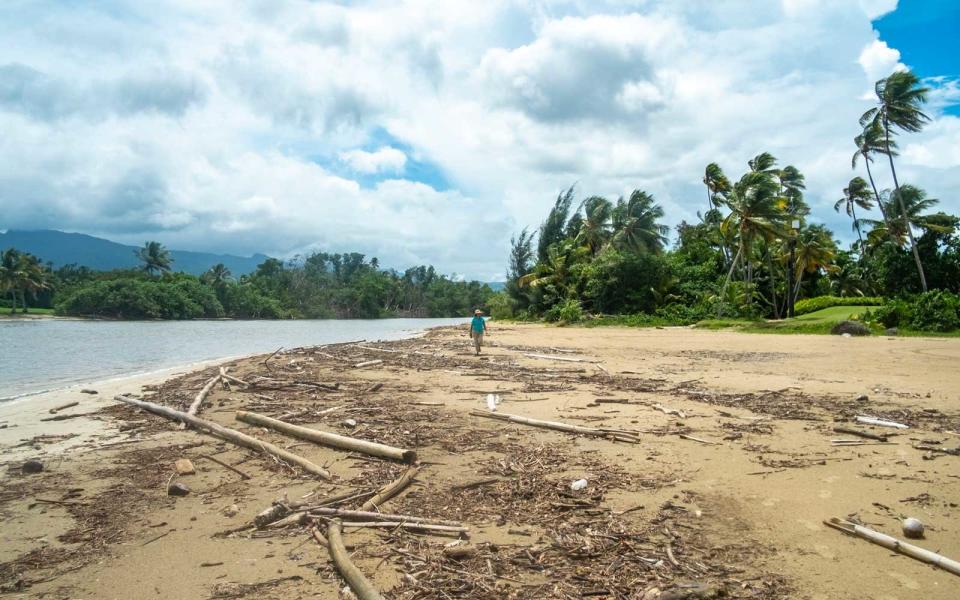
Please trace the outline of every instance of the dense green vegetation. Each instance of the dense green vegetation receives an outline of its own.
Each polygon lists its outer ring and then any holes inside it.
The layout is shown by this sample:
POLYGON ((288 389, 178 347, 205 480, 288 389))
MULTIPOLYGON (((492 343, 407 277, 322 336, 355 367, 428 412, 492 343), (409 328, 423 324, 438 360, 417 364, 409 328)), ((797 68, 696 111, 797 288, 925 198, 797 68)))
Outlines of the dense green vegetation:
POLYGON ((703 323, 707 326, 719 326, 717 319, 739 319, 741 325, 778 321, 755 328, 779 331, 789 327, 820 331, 828 322, 801 318, 780 324, 795 304, 797 315, 839 305, 878 306, 887 298, 898 299, 875 310, 889 322, 902 322, 915 329, 933 330, 928 315, 936 312, 940 328, 953 327, 946 300, 960 291, 960 242, 957 216, 930 212, 939 203, 914 184, 899 181, 895 166, 898 133, 919 131, 928 118, 920 109, 928 92, 911 72, 898 72, 876 83, 877 105, 860 118, 861 133, 854 138, 853 167, 864 166, 867 179, 852 177, 834 208, 850 216, 857 239, 848 249, 841 248, 830 229, 810 221, 810 210, 805 198, 806 176, 792 165, 780 167, 776 158, 764 152, 746 161, 746 171, 733 181, 714 162, 706 166, 703 177, 707 203, 698 223, 680 223, 673 246, 667 248, 664 212, 651 195, 639 189, 615 201, 592 195, 575 204, 574 188, 561 192, 536 234, 525 229, 513 238, 506 289, 489 303, 495 317, 554 321, 651 325, 703 323), (876 159, 883 159, 889 168, 893 189, 877 188, 876 159), (906 310, 904 306, 924 306, 934 302, 938 309, 906 310), (928 299, 927 290, 939 290, 936 302, 928 299), (869 218, 878 209, 880 219, 869 218))
POLYGON ((376 318, 394 316, 421 317, 467 316, 477 307, 484 307, 492 292, 488 285, 475 282, 458 282, 436 273, 433 267, 415 267, 402 273, 380 269, 376 258, 369 261, 360 253, 336 254, 318 253, 288 261, 268 259, 259 265, 254 273, 235 279, 225 265, 217 264, 200 277, 171 271, 172 260, 168 251, 160 243, 148 242, 136 252, 142 266, 139 270, 96 271, 71 265, 52 270, 32 255, 11 249, 3 254, 0 288, 9 299, 4 303, 12 311, 55 307, 57 314, 125 319, 257 318, 376 318))

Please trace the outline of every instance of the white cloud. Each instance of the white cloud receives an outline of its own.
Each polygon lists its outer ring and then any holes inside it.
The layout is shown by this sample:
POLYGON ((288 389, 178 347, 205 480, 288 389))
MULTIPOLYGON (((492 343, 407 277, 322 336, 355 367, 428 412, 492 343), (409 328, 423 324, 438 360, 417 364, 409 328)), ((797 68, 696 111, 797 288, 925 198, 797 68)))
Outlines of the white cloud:
POLYGON ((401 173, 406 165, 407 155, 401 151, 391 147, 382 147, 372 152, 361 150, 352 150, 340 153, 339 158, 353 170, 357 172, 366 174, 385 173, 401 173))
MULTIPOLYGON (((88 3, 16 3, 0 20, 0 131, 0 210, 5 228, 60 227, 134 243, 154 238, 176 248, 287 255, 312 249, 365 252, 396 268, 431 262, 442 271, 489 279, 502 278, 511 232, 539 224, 559 190, 576 182, 581 193, 615 197, 643 187, 665 207, 668 224, 694 219, 706 204, 700 179, 704 165, 715 160, 734 178, 744 172, 748 158, 765 150, 804 171, 815 216, 846 237, 850 225, 831 208, 847 181, 858 117, 872 102, 861 98, 867 84, 899 67, 900 53, 877 39, 870 20, 895 6, 891 0, 757 2, 752 0, 596 2, 426 0, 414 3, 384 0, 354 6, 293 0, 264 3, 196 2, 137 3, 119 0, 110 11, 88 3)), ((903 179, 924 186, 949 211, 959 211, 958 119, 941 114, 956 93, 956 84, 938 82, 929 107, 934 120, 923 133, 901 138, 903 179)), ((881 188, 892 184, 880 164, 874 171, 881 188)))
POLYGON ((901 70, 906 68, 900 61, 900 52, 888 46, 886 42, 876 39, 863 48, 859 56, 858 61, 871 82, 884 78, 896 70, 901 70))

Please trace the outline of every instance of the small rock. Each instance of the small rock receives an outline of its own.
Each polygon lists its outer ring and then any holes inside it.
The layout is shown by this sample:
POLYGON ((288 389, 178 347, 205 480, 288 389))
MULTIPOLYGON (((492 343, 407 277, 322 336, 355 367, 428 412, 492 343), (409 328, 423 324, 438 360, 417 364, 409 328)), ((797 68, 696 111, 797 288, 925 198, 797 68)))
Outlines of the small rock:
POLYGON ((34 474, 39 473, 43 471, 43 463, 38 460, 31 459, 23 463, 22 468, 22 473, 27 474, 34 474))
POLYGON ((892 328, 887 328, 885 331, 885 335, 890 336, 897 336, 898 334, 898 328, 896 327, 890 327, 892 328))
POLYGON ((223 509, 223 514, 230 518, 235 517, 239 512, 239 507, 235 504, 231 504, 223 509))
POLYGON ((346 419, 341 423, 345 426, 349 428, 355 428, 357 425, 357 421, 353 419, 346 419))
POLYGON ((852 334, 847 332, 845 332, 841 334, 843 338, 848 338, 852 337, 852 334))
POLYGON ((831 333, 835 335, 843 335, 844 337, 857 336, 866 336, 870 335, 870 329, 864 324, 857 321, 846 320, 838 323, 831 329, 831 333))
POLYGON ((569 488, 573 491, 579 491, 585 489, 589 482, 585 479, 579 479, 572 482, 569 488))
POLYGON ((173 496, 186 496, 191 492, 190 488, 183 484, 178 482, 174 482, 169 485, 167 489, 168 495, 173 496))
POLYGON ((187 475, 194 474, 195 470, 194 466, 190 460, 185 458, 175 460, 175 469, 179 475, 187 475))
POLYGON ((855 399, 856 402, 865 402, 869 401, 869 396, 864 394, 857 397, 855 399))
POLYGON ((912 539, 919 539, 924 537, 924 525, 919 519, 913 518, 908 518, 903 520, 902 525, 902 529, 905 536, 912 539))
POLYGON ((93 395, 97 395, 99 391, 91 389, 85 388, 80 390, 81 393, 93 395))

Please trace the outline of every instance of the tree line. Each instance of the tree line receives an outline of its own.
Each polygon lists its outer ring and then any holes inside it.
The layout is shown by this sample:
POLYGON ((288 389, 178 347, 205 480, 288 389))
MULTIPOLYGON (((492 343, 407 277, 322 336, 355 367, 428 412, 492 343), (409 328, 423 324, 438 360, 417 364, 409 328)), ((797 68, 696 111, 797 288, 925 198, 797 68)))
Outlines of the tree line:
POLYGON ((439 273, 431 266, 418 266, 402 272, 381 269, 378 260, 358 253, 315 253, 285 261, 268 258, 252 273, 235 277, 224 264, 216 264, 199 277, 173 271, 170 253, 161 243, 150 241, 134 252, 142 265, 136 269, 97 271, 73 264, 54 269, 30 254, 8 248, 0 258, 0 289, 11 312, 27 312, 29 307, 55 308, 57 314, 132 319, 247 318, 339 318, 430 317, 468 316, 475 308, 485 308, 486 299, 494 293, 486 283, 456 281, 439 273))
POLYGON ((784 318, 798 299, 825 295, 887 297, 938 290, 960 293, 960 243, 957 216, 931 211, 939 202, 915 184, 900 181, 896 169, 897 135, 920 131, 929 118, 921 109, 929 92, 910 71, 899 71, 876 83, 876 105, 860 117, 851 167, 864 166, 867 179, 855 175, 844 188, 834 208, 849 215, 857 240, 843 249, 826 226, 809 221, 811 210, 805 199, 806 177, 794 165, 779 166, 778 159, 766 151, 748 160, 742 176, 731 180, 715 162, 706 166, 702 179, 707 200, 697 222, 677 225, 675 244, 668 249, 663 209, 649 193, 639 189, 613 202, 601 196, 589 196, 576 204, 574 188, 561 192, 536 233, 526 229, 512 238, 505 291, 490 301, 495 315, 575 321, 587 314, 643 314, 669 322, 685 323, 711 317, 784 318), (888 189, 880 189, 875 161, 886 161, 893 185, 888 189))

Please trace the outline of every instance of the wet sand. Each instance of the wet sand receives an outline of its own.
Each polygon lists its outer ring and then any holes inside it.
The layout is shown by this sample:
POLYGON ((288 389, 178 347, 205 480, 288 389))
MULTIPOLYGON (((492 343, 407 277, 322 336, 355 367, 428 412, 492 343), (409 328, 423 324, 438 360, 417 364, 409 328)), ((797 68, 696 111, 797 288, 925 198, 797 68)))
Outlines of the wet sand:
MULTIPOLYGON (((390 598, 473 597, 649 597, 683 582, 703 581, 739 598, 874 598, 888 600, 957 598, 960 578, 823 526, 828 517, 855 517, 876 530, 900 537, 899 516, 916 516, 927 524, 927 538, 917 544, 960 559, 960 457, 914 447, 932 440, 949 449, 960 446, 960 339, 751 335, 686 329, 561 328, 491 323, 485 354, 475 358, 463 333, 445 328, 418 340, 284 352, 265 365, 262 357, 230 361, 231 372, 259 386, 216 390, 205 403, 201 416, 288 448, 331 470, 333 481, 319 481, 270 459, 108 400, 117 392, 140 392, 141 380, 101 389, 95 398, 72 391, 57 397, 29 399, 17 411, 0 413, 6 462, 0 510, 6 518, 0 561, 0 585, 25 597, 192 597, 337 598, 342 583, 307 528, 236 532, 279 497, 316 499, 350 490, 375 490, 397 477, 407 467, 318 446, 234 421, 235 410, 250 410, 329 431, 417 449, 422 465, 415 484, 380 510, 463 521, 479 556, 460 564, 442 558, 442 547, 453 539, 396 532, 348 531, 358 565, 390 598), (492 391, 500 394, 499 412, 580 425, 639 431, 640 443, 630 444, 545 430, 472 416, 492 391), (869 414, 912 425, 905 431, 855 426, 878 433, 898 433, 885 445, 831 446, 831 439, 859 439, 832 431, 834 426, 851 426, 854 414, 869 414), (181 499, 165 495, 175 459, 190 457, 199 472, 178 479, 194 491, 181 499), (41 423, 47 406, 77 398, 83 403, 67 411, 95 412, 94 417, 41 423), (18 468, 25 458, 41 458, 48 468, 40 475, 21 475, 18 468), (211 454, 253 477, 249 481, 202 457, 211 454), (583 476, 589 485, 581 494, 569 491, 569 483, 583 476), (352 365, 376 359, 384 362, 359 369, 352 365), (64 440, 34 436, 81 434, 64 440), (339 384, 335 391, 309 384, 339 384)), ((184 407, 215 369, 172 378, 144 397, 178 408, 184 407)))

